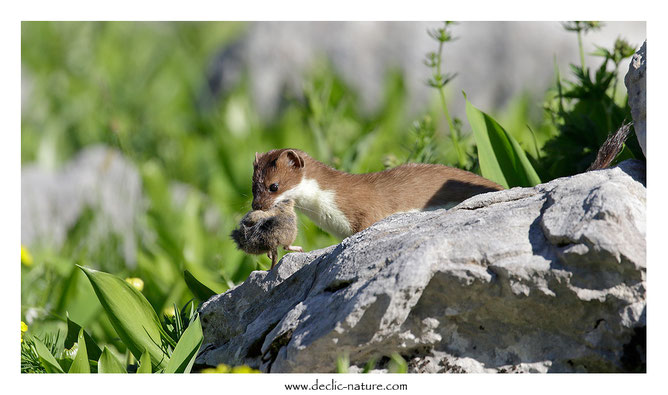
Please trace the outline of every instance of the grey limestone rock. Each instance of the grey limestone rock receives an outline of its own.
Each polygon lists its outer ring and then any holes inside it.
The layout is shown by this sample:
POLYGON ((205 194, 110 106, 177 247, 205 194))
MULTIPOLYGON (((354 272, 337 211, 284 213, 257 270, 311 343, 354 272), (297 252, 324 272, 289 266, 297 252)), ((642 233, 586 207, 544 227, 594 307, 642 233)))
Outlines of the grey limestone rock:
POLYGON ((646 157, 646 63, 647 59, 646 52, 646 40, 641 47, 632 58, 629 68, 624 80, 628 93, 628 100, 634 123, 634 128, 640 146, 646 157))
POLYGON ((198 365, 247 364, 266 372, 333 372, 339 355, 348 354, 352 371, 359 370, 372 358, 377 361, 376 370, 387 369, 387 357, 396 351, 409 362, 409 372, 611 372, 644 370, 644 333, 646 325, 645 168, 640 161, 627 161, 612 169, 596 171, 559 179, 531 188, 518 188, 476 196, 449 210, 396 214, 334 246, 312 252, 287 254, 271 272, 254 271, 244 283, 203 303, 200 309, 205 339, 197 359, 198 365))

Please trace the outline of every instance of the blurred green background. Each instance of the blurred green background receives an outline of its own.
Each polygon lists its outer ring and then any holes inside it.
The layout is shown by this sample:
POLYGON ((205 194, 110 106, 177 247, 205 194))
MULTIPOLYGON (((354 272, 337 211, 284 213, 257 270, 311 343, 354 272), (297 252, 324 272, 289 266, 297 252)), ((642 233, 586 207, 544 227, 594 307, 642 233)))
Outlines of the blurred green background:
MULTIPOLYGON (((335 74, 327 59, 322 59, 306 74, 302 98, 286 97, 278 117, 263 121, 252 102, 246 77, 228 94, 203 107, 201 94, 208 91, 206 71, 214 54, 244 32, 244 23, 177 22, 173 23, 94 22, 22 22, 22 71, 29 77, 22 109, 21 162, 57 170, 88 146, 103 144, 121 153, 139 171, 143 199, 136 232, 136 265, 126 262, 119 236, 112 233, 93 248, 87 243, 97 213, 93 208, 80 217, 61 246, 27 245, 22 262, 21 310, 23 319, 37 335, 65 329, 65 314, 89 331, 98 342, 113 346, 118 353, 125 353, 125 346, 118 340, 84 275, 74 265, 81 264, 125 277, 141 278, 144 294, 158 313, 174 304, 181 306, 193 297, 183 280, 184 269, 216 292, 221 292, 243 281, 251 271, 270 267, 266 256, 249 256, 238 251, 228 235, 250 206, 253 153, 283 147, 299 148, 337 169, 352 172, 376 171, 411 160, 456 165, 457 161, 435 91, 432 103, 420 115, 407 114, 407 97, 401 72, 389 73, 385 80, 382 104, 375 113, 362 113, 357 93, 335 74), (185 190, 185 198, 173 199, 174 189, 185 190)), ((505 110, 489 112, 519 141, 544 181, 571 173, 572 158, 582 154, 583 145, 574 138, 558 145, 562 125, 542 107, 555 108, 556 87, 545 94, 545 103, 533 103, 527 95, 518 95, 505 110), (544 160, 570 143, 575 148, 557 161, 544 160)), ((310 251, 339 242, 300 215, 299 235, 295 243, 310 251)), ((473 137, 463 121, 461 143, 467 154, 466 169, 478 171, 473 137)), ((625 89, 618 89, 611 106, 614 125, 627 115, 625 89)), ((602 129, 588 145, 595 148, 610 129, 602 129)))

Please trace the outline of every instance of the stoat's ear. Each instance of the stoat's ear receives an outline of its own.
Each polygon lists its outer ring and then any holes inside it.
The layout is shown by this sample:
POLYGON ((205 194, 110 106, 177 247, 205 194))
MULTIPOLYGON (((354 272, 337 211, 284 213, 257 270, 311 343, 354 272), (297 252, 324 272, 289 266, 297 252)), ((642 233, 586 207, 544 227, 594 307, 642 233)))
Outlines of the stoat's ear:
POLYGON ((282 156, 286 155, 285 156, 290 166, 291 166, 297 169, 300 169, 304 167, 304 160, 299 154, 299 153, 293 150, 286 150, 280 155, 282 156))

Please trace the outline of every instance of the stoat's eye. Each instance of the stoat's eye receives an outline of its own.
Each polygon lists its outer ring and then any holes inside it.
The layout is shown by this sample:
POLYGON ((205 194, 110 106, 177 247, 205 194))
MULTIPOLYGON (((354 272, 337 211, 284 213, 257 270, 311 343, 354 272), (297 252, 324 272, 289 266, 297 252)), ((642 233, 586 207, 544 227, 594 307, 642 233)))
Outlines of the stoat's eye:
POLYGON ((278 189, 278 184, 276 183, 270 185, 269 190, 272 192, 276 192, 278 189))

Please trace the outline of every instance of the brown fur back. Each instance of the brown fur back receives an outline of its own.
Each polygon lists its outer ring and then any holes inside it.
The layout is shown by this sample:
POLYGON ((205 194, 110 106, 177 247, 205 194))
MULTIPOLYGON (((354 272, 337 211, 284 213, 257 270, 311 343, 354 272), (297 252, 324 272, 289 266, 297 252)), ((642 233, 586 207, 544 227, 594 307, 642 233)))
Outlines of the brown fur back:
POLYGON ((349 174, 335 170, 311 158, 306 156, 306 177, 317 179, 322 189, 336 190, 336 204, 349 220, 354 233, 359 232, 374 223, 396 212, 436 208, 463 201, 470 197, 481 193, 502 190, 503 187, 487 179, 463 170, 436 164, 408 164, 380 172, 363 174, 349 174))
MULTIPOLYGON (((278 149, 256 155, 253 178, 253 208, 266 210, 273 205, 276 197, 296 186, 304 179, 315 179, 320 189, 334 192, 336 205, 349 222, 351 231, 355 233, 394 213, 415 210, 436 208, 458 203, 477 194, 504 189, 500 185, 470 172, 441 165, 427 164, 408 164, 380 172, 364 174, 350 174, 336 170, 312 158, 304 152, 296 149, 278 149), (273 183, 279 187, 277 191, 269 191, 273 183)), ((317 213, 316 217, 333 215, 335 213, 317 213)))

